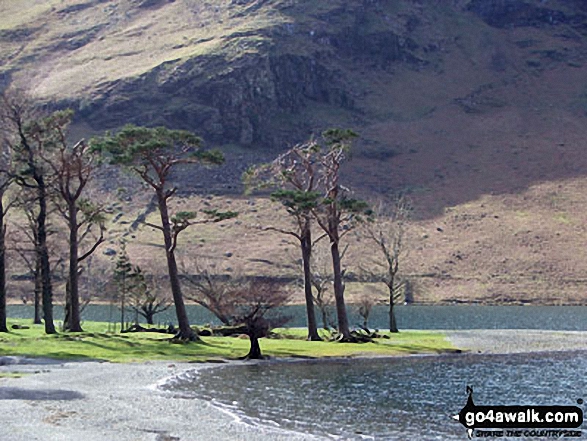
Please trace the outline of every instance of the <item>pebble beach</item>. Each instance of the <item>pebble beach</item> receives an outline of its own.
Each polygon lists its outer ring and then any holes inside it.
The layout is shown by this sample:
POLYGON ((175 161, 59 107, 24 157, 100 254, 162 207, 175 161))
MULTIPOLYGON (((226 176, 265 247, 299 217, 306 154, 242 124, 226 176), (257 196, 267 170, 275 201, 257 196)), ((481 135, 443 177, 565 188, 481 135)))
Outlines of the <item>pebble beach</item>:
MULTIPOLYGON (((0 372, 18 372, 26 374, 19 378, 0 378, 0 438, 4 441, 58 440, 109 441, 247 440, 312 440, 307 434, 291 433, 270 427, 250 426, 204 400, 177 398, 157 387, 168 379, 194 369, 211 368, 215 365, 166 362, 149 362, 137 364, 121 364, 101 362, 65 362, 14 357, 0 357, 0 372)), ((587 350, 587 332, 575 332, 511 330, 474 330, 470 331, 444 331, 455 347, 472 354, 499 354, 569 350, 587 350)))

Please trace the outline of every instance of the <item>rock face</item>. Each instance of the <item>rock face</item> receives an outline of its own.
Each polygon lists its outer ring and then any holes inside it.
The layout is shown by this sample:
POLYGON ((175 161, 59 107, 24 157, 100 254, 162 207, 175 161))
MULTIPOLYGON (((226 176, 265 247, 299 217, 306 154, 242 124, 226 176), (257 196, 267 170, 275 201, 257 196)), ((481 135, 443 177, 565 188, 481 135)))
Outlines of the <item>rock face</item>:
POLYGON ((36 94, 60 106, 74 106, 80 118, 97 130, 115 128, 126 122, 151 125, 160 124, 197 131, 212 143, 267 147, 302 137, 337 120, 330 114, 361 115, 355 101, 368 93, 348 72, 366 67, 385 71, 402 64, 425 64, 425 60, 415 55, 419 45, 408 35, 418 24, 417 12, 408 1, 400 2, 403 15, 394 18, 389 1, 334 1, 322 7, 309 6, 302 2, 271 0, 232 1, 230 5, 212 2, 206 8, 167 0, 126 0, 114 6, 100 1, 79 2, 57 10, 53 8, 47 14, 19 27, 0 32, 0 39, 10 41, 16 47, 18 41, 29 40, 34 48, 26 57, 3 54, 9 60, 3 73, 7 83, 15 72, 21 83, 31 84, 30 75, 36 75, 36 94), (142 43, 160 38, 163 49, 167 38, 176 40, 181 33, 183 40, 170 49, 181 56, 160 56, 164 61, 152 67, 144 60, 154 56, 148 47, 140 47, 142 43), (71 65, 93 62, 99 58, 98 69, 115 62, 118 66, 101 76, 87 66, 87 79, 71 65), (62 21, 64 30, 54 34, 48 46, 41 38, 41 27, 52 25, 51 19, 62 21), (166 20, 185 20, 185 27, 178 25, 177 35, 169 34, 157 37, 161 24, 166 20), (247 30, 232 30, 230 20, 238 24, 239 20, 249 24, 247 30), (109 54, 117 44, 128 44, 129 50, 109 54), (107 44, 117 32, 131 37, 107 44), (129 69, 129 65, 138 58, 145 67, 129 69), (222 30, 216 27, 225 20, 229 23, 222 30), (208 43, 215 47, 211 50, 201 50, 208 43), (143 70, 137 74, 124 74, 125 71, 143 70), (72 55, 70 64, 63 60, 72 55))
MULTIPOLYGON (((581 69, 586 56, 587 6, 582 0, 456 0, 452 2, 425 2, 413 0, 333 0, 320 5, 299 0, 236 0, 229 2, 179 2, 171 0, 127 0, 116 2, 72 0, 66 7, 46 6, 46 11, 3 24, 0 18, 0 88, 12 82, 32 88, 36 95, 58 107, 70 106, 76 108, 78 120, 94 131, 114 129, 126 123, 161 125, 198 131, 210 144, 274 148, 293 143, 328 126, 350 126, 368 135, 371 127, 385 121, 408 122, 430 118, 438 109, 454 103, 470 115, 486 114, 509 105, 507 87, 513 87, 521 74, 539 75, 545 70, 567 65, 581 69), (426 86, 441 78, 446 97, 426 86), (516 35, 525 28, 540 32, 528 36, 516 35), (399 96, 411 88, 418 99, 399 96), (471 72, 469 78, 463 78, 463 71, 471 72)), ((373 147, 363 153, 368 158, 388 159, 402 153, 401 148, 383 150, 379 134, 364 141, 373 147)), ((12 16, 23 11, 0 5, 0 16, 12 16)))
MULTIPOLYGON (((212 143, 270 147, 301 138, 329 123, 328 118, 318 122, 312 116, 317 106, 331 113, 341 112, 350 115, 361 115, 354 99, 367 93, 348 76, 348 71, 361 66, 385 71, 396 65, 423 66, 427 62, 415 54, 419 46, 411 39, 387 26, 385 20, 407 30, 417 27, 418 20, 411 12, 402 18, 378 17, 383 2, 366 2, 352 1, 338 7, 331 7, 318 16, 298 18, 299 22, 287 23, 234 37, 230 45, 242 46, 236 50, 244 53, 227 63, 226 51, 216 54, 207 54, 164 63, 141 75, 109 83, 82 108, 80 116, 96 128, 118 127, 122 121, 140 124, 159 124, 198 131, 212 143), (262 39, 249 54, 249 39, 262 39)), ((258 10, 281 2, 257 2, 236 2, 258 10)), ((148 1, 140 5, 161 6, 161 2, 148 1)))
POLYGON ((247 146, 254 145, 272 145, 280 140, 279 132, 295 131, 304 126, 287 120, 288 115, 300 113, 309 101, 345 108, 352 109, 352 101, 333 72, 307 56, 287 54, 281 55, 259 54, 242 59, 227 72, 210 77, 205 77, 199 73, 215 69, 223 64, 224 59, 213 57, 197 57, 174 65, 173 70, 165 67, 151 71, 140 77, 117 83, 106 93, 81 112, 81 116, 96 126, 116 127, 122 120, 139 124, 158 124, 187 129, 201 128, 204 138, 214 143, 233 143, 247 146), (284 123, 276 126, 270 122, 281 116, 284 123))

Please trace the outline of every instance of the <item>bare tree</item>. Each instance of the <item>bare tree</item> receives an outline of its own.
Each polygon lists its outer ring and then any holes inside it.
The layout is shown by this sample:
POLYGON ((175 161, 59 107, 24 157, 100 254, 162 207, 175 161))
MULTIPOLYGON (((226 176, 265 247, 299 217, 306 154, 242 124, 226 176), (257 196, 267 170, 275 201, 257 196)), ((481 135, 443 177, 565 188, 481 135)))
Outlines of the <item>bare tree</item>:
POLYGON ((332 322, 331 314, 333 307, 333 301, 332 290, 329 289, 333 282, 331 262, 324 247, 313 247, 311 270, 311 281, 314 293, 314 301, 321 314, 322 320, 322 325, 324 330, 328 330, 335 326, 332 322))
POLYGON ((6 223, 5 218, 10 205, 4 203, 4 196, 12 181, 10 174, 0 170, 0 332, 8 332, 6 320, 7 319, 6 302, 7 295, 6 286, 6 223))
POLYGON ((54 175, 51 186, 55 196, 54 201, 59 212, 67 224, 69 235, 68 241, 69 249, 69 266, 66 288, 66 310, 64 324, 64 329, 73 332, 81 332, 80 301, 79 287, 80 263, 92 255, 104 240, 104 210, 100 204, 96 204, 84 197, 89 182, 96 169, 98 157, 89 147, 85 140, 81 140, 72 147, 69 146, 66 137, 66 132, 73 114, 70 110, 52 113, 44 122, 46 130, 51 132, 53 147, 50 152, 41 152, 42 158, 49 166, 54 175), (80 254, 80 244, 86 239, 92 237, 93 229, 97 226, 99 230, 99 235, 93 238, 93 242, 86 251, 80 254))
POLYGON ((159 294, 158 290, 149 284, 147 277, 140 267, 137 264, 134 268, 136 282, 134 288, 130 296, 130 307, 135 313, 135 325, 139 324, 138 315, 142 316, 146 321, 148 325, 154 325, 154 316, 171 308, 172 304, 169 299, 164 297, 159 294))
MULTIPOLYGON (((202 164, 217 165, 223 162, 223 154, 218 151, 205 151, 200 149, 201 139, 189 132, 162 128, 147 128, 128 125, 114 136, 108 136, 94 142, 94 148, 98 149, 111 158, 112 162, 128 167, 139 175, 143 181, 151 187, 155 193, 161 220, 161 225, 147 224, 162 232, 165 248, 169 277, 179 328, 177 338, 191 341, 199 339, 190 326, 181 287, 175 253, 179 234, 195 222, 196 212, 180 212, 171 217, 168 202, 177 193, 177 188, 170 186, 170 173, 181 164, 202 164)), ((227 213, 209 212, 215 221, 233 217, 235 213, 227 213)))
POLYGON ((279 201, 286 209, 289 215, 293 218, 295 227, 291 229, 284 229, 266 225, 263 230, 276 231, 293 237, 300 243, 304 278, 304 287, 308 334, 308 340, 313 341, 322 340, 318 334, 314 306, 314 298, 312 292, 311 265, 312 245, 311 210, 317 206, 319 194, 317 190, 318 182, 318 160, 319 146, 315 141, 311 140, 305 143, 297 145, 278 157, 271 163, 251 168, 245 175, 245 182, 249 189, 255 187, 267 187, 278 188, 271 195, 272 199, 279 201))
POLYGON ((359 315, 363 320, 362 327, 365 331, 370 332, 368 326, 368 322, 372 309, 375 305, 375 302, 371 295, 363 294, 359 299, 357 306, 357 311, 359 315))
POLYGON ((189 298, 209 310, 226 326, 231 334, 235 332, 247 334, 251 344, 247 359, 263 359, 258 339, 266 336, 271 329, 285 324, 290 318, 274 311, 289 301, 291 294, 284 286, 274 281, 248 278, 238 273, 230 275, 221 274, 216 270, 214 265, 207 262, 192 262, 192 265, 182 264, 183 275, 189 283, 193 293, 189 298))
POLYGON ((15 198, 15 205, 26 218, 26 223, 16 224, 17 232, 17 236, 13 236, 11 248, 18 254, 33 277, 34 285, 34 311, 33 324, 42 324, 42 290, 41 267, 40 255, 37 251, 36 246, 38 242, 37 223, 37 214, 35 196, 30 194, 30 190, 22 189, 15 198))
POLYGON ((239 280, 241 277, 230 277, 217 271, 215 265, 209 262, 201 262, 196 259, 191 260, 189 264, 183 258, 181 261, 181 270, 183 279, 187 282, 189 290, 188 299, 195 302, 209 311, 220 320, 221 323, 228 326, 232 325, 231 321, 231 317, 227 314, 230 310, 230 304, 233 300, 233 296, 229 293, 235 289, 234 283, 235 279, 239 280))
POLYGON ((365 229, 367 237, 376 244, 381 259, 372 262, 373 268, 377 268, 377 272, 372 269, 365 271, 384 283, 388 290, 389 314, 389 326, 390 332, 398 332, 397 323, 394 310, 394 306, 401 297, 402 288, 404 281, 399 278, 400 264, 405 253, 405 227, 411 212, 411 204, 405 196, 399 196, 392 205, 379 203, 376 210, 376 221, 367 223, 365 229))
POLYGON ((5 138, 12 152, 14 162, 18 164, 19 172, 13 176, 17 184, 24 188, 31 189, 35 194, 38 211, 36 218, 37 241, 35 247, 39 260, 45 330, 48 335, 56 333, 53 318, 53 295, 46 226, 48 211, 49 188, 47 183, 46 168, 42 161, 41 154, 52 146, 52 133, 45 125, 43 120, 35 114, 32 105, 23 93, 16 91, 4 92, 1 98, 1 110, 0 119, 5 134, 5 138))
POLYGON ((284 325, 290 318, 275 312, 276 309, 286 304, 290 298, 290 293, 282 286, 275 282, 269 281, 250 281, 241 281, 234 289, 227 292, 227 297, 231 300, 229 309, 225 312, 232 324, 243 324, 250 341, 250 349, 245 359, 264 359, 259 343, 259 339, 268 335, 270 329, 284 325))

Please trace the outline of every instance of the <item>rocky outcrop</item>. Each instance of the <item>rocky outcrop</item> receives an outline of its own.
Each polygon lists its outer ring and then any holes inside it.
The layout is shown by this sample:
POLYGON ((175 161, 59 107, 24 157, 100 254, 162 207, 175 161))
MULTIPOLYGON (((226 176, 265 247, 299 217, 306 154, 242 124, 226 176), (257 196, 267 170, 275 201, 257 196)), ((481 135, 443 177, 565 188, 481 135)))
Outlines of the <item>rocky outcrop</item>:
POLYGON ((164 125, 192 130, 196 128, 205 139, 213 143, 234 143, 246 146, 253 145, 267 146, 282 142, 285 136, 294 132, 308 130, 303 123, 288 116, 302 113, 305 107, 315 103, 330 105, 337 107, 352 108, 353 100, 336 74, 318 61, 307 56, 290 54, 274 55, 258 54, 243 58, 227 68, 225 60, 220 57, 197 57, 184 62, 164 65, 138 78, 112 84, 98 99, 81 109, 79 115, 91 123, 94 127, 105 128, 118 126, 121 120, 139 124, 164 125), (274 124, 275 118, 283 117, 279 125, 274 124), (216 75, 206 75, 213 71, 216 75))
MULTIPOLYGON (((32 80, 39 97, 57 107, 74 106, 77 116, 97 131, 117 128, 124 124, 163 125, 196 131, 209 143, 273 148, 299 141, 328 126, 343 125, 358 129, 379 121, 412 121, 425 118, 447 103, 458 104, 466 114, 484 114, 507 107, 508 94, 500 90, 515 82, 514 72, 528 72, 533 76, 558 66, 581 68, 587 55, 581 40, 587 32, 587 4, 581 0, 457 0, 449 2, 366 0, 315 2, 264 0, 233 0, 204 6, 196 2, 178 2, 171 0, 125 0, 117 3, 100 0, 81 0, 47 10, 48 22, 43 18, 1 31, 0 87, 13 79, 26 87, 32 80), (455 87, 454 95, 441 98, 434 93, 413 102, 392 84, 410 77, 410 70, 422 73, 424 81, 436 82, 441 76, 456 84, 470 82, 465 90, 455 87), (532 27, 545 34, 543 41, 533 36, 505 39, 503 29, 532 27), (498 85, 480 95, 477 90, 485 84, 498 85), (471 71, 471 78, 455 74, 460 69, 471 71), (167 24, 183 21, 178 31, 167 24), (112 46, 127 44, 124 50, 112 50, 112 46)), ((367 156, 390 158, 390 149, 373 145, 367 156)))
MULTIPOLYGON (((418 44, 408 36, 400 34, 386 25, 391 17, 379 14, 380 2, 351 2, 316 17, 317 23, 292 23, 258 32, 233 34, 224 47, 242 48, 244 53, 228 61, 223 53, 195 56, 191 58, 165 63, 138 77, 116 81, 102 86, 99 94, 81 102, 79 115, 96 129, 115 128, 123 121, 140 124, 159 125, 195 130, 211 143, 271 147, 307 137, 308 133, 322 127, 309 117, 315 107, 332 108, 332 113, 347 112, 358 114, 354 98, 365 94, 360 85, 348 78, 348 70, 358 65, 385 70, 397 64, 424 66, 427 61, 417 56, 418 44), (249 41, 263 40, 254 50, 249 52, 249 41)), ((419 24, 414 16, 401 18, 409 32, 419 24)), ((259 8, 269 2, 253 2, 247 10, 259 8)))

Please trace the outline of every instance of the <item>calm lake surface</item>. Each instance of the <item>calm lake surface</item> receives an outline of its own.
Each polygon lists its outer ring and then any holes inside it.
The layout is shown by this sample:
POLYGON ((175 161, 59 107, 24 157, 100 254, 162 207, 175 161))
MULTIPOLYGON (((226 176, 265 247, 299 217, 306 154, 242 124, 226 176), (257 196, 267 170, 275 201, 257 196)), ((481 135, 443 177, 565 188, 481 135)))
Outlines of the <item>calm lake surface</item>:
POLYGON ((473 386, 477 405, 576 405, 578 398, 587 398, 587 352, 523 355, 474 355, 418 357, 378 360, 354 360, 334 362, 309 362, 267 363, 206 369, 192 373, 167 385, 166 389, 181 397, 195 397, 207 399, 250 424, 263 424, 334 439, 422 440, 467 440, 465 428, 451 418, 466 404, 466 385, 473 386))
MULTIPOLYGON (((400 329, 536 329, 559 330, 587 330, 587 306, 491 306, 469 305, 429 306, 397 306, 397 318, 400 329)), ((105 305, 89 305, 82 314, 83 320, 119 322, 121 316, 118 308, 105 305)), ((187 308, 191 323, 198 324, 218 324, 217 320, 202 307, 188 304, 187 308)), ((383 329, 388 325, 388 309, 382 305, 374 308, 369 321, 369 327, 383 329)), ((306 323, 304 306, 291 306, 284 309, 286 314, 293 318, 287 325, 293 327, 304 327, 306 323)), ((28 318, 33 316, 33 308, 29 305, 8 305, 8 317, 19 318, 28 318)), ((161 324, 176 323, 173 308, 156 316, 156 322, 161 324)), ((351 325, 358 325, 362 321, 350 305, 349 312, 351 325)), ((55 318, 60 321, 63 316, 63 308, 58 305, 55 309, 55 318)), ((128 311, 127 320, 132 321, 133 315, 128 311)))

